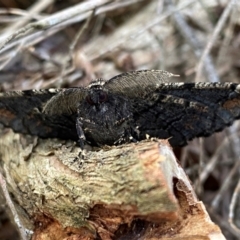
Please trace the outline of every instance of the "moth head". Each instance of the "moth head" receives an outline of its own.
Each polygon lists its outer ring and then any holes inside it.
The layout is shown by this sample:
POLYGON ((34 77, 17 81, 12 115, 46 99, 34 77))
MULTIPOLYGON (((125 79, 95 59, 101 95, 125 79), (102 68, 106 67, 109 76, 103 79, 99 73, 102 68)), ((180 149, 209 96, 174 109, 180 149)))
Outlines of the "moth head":
POLYGON ((88 95, 86 97, 86 101, 89 103, 87 104, 98 106, 104 103, 108 100, 108 96, 107 92, 106 92, 103 90, 92 90, 94 91, 89 91, 88 95))
POLYGON ((104 90, 104 81, 100 80, 98 80, 89 85, 89 90, 87 95, 86 98, 87 103, 93 106, 99 106, 104 103, 107 102, 108 98, 108 94, 106 90, 104 90))

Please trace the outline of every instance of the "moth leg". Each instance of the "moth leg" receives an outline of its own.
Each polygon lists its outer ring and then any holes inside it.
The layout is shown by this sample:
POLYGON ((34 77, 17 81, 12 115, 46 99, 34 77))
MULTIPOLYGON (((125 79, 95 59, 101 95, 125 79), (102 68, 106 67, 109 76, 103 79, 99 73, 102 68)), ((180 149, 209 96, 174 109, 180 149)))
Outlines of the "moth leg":
POLYGON ((132 142, 136 143, 137 141, 137 140, 133 135, 131 131, 131 129, 125 129, 124 132, 117 141, 114 142, 115 145, 122 144, 120 143, 132 142))
POLYGON ((84 148, 84 143, 86 140, 86 138, 82 128, 82 124, 80 120, 79 119, 78 117, 76 120, 76 128, 79 139, 78 142, 82 151, 84 148))
POLYGON ((131 142, 135 143, 139 141, 139 136, 140 132, 138 128, 140 127, 137 126, 132 126, 129 128, 125 129, 125 134, 126 138, 128 138, 130 142, 131 142))

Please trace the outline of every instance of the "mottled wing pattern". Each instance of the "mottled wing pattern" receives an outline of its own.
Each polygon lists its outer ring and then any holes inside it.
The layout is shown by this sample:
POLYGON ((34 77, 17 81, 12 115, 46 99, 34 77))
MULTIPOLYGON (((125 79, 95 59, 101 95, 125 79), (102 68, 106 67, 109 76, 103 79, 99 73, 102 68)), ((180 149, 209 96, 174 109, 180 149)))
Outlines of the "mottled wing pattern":
MULTIPOLYGON (((194 137, 207 136, 232 124, 235 119, 240 118, 240 85, 232 83, 171 83, 167 81, 172 77, 177 76, 164 71, 148 70, 121 74, 113 78, 106 82, 100 81, 96 81, 86 88, 54 89, 36 91, 34 90, 19 92, 0 93, 0 123, 7 127, 11 127, 14 131, 24 133, 35 135, 44 138, 50 138, 55 137, 65 139, 77 140, 76 119, 83 116, 77 116, 82 111, 86 116, 85 123, 94 124, 100 120, 105 118, 113 121, 111 116, 100 115, 109 113, 109 105, 121 113, 123 103, 119 102, 121 98, 125 105, 129 103, 129 119, 123 116, 121 128, 125 127, 127 132, 132 132, 134 138, 138 140, 145 139, 147 135, 164 139, 169 138, 170 142, 173 146, 181 146, 185 144, 194 137), (101 89, 108 91, 108 101, 102 103, 102 113, 96 111, 97 108, 92 104, 88 105, 84 100, 96 88, 93 86, 101 84, 101 89), (89 112, 85 114, 86 108, 89 112)), ((107 122, 101 129, 96 128, 93 136, 98 136, 98 131, 105 133, 109 130, 106 126, 115 125, 107 122)), ((98 139, 97 143, 105 144, 104 139, 98 139)), ((125 140, 129 142, 129 135, 125 140)), ((114 133, 116 129, 112 129, 114 133)))
POLYGON ((171 77, 175 77, 178 76, 162 70, 143 70, 139 71, 127 72, 116 76, 105 82, 104 88, 108 90, 109 92, 122 95, 131 98, 142 97, 147 94, 157 89, 158 85, 159 85, 165 82, 168 82, 171 77))
MULTIPOLYGON (((64 90, 60 89, 50 89, 48 90, 39 90, 17 91, 2 93, 0 93, 0 123, 7 127, 12 128, 15 132, 19 132, 27 134, 36 135, 43 138, 54 137, 74 139, 77 139, 76 129, 70 126, 75 126, 75 120, 74 120, 68 116, 60 115, 62 116, 51 116, 42 113, 44 106, 50 99, 64 90)), ((55 105, 56 109, 62 106, 56 106, 55 105)))
POLYGON ((171 145, 176 146, 186 145, 188 140, 192 139, 195 137, 208 136, 217 131, 221 131, 223 128, 232 124, 234 120, 240 118, 240 85, 232 83, 165 83, 160 85, 155 91, 147 95, 142 99, 136 99, 134 105, 134 120, 139 128, 140 138, 141 139, 145 138, 147 134, 153 137, 164 138, 169 138, 171 145))

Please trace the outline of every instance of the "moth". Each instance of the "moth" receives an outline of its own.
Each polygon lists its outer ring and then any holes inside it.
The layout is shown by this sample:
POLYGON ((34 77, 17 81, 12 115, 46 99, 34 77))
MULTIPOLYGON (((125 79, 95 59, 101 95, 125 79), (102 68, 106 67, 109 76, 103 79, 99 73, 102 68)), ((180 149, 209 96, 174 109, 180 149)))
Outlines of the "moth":
POLYGON ((240 118, 240 84, 232 83, 175 83, 170 80, 177 76, 162 70, 144 70, 124 73, 116 76, 107 81, 100 79, 96 80, 86 87, 40 90, 17 91, 0 93, 0 123, 11 128, 16 132, 27 134, 36 135, 42 138, 50 138, 71 139, 79 142, 81 149, 86 142, 95 146, 111 145, 143 140, 148 136, 163 139, 169 139, 171 146, 182 146, 195 137, 208 136, 232 124, 234 120, 240 118))

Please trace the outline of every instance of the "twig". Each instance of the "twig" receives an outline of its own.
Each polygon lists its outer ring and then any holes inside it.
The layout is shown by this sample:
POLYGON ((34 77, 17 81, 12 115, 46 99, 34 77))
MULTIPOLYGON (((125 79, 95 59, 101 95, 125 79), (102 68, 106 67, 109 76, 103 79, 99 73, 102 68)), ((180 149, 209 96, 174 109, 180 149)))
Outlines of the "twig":
POLYGON ((46 8, 55 1, 51 0, 38 0, 28 11, 28 15, 27 15, 19 21, 17 21, 13 24, 10 26, 5 29, 7 30, 3 30, 4 34, 2 37, 6 36, 17 30, 21 27, 23 26, 37 14, 46 8))
POLYGON ((229 187, 232 182, 232 180, 236 173, 239 169, 240 165, 240 159, 238 159, 238 160, 235 164, 233 168, 231 170, 227 177, 224 181, 218 193, 214 198, 211 204, 211 207, 215 209, 217 209, 220 201, 224 196, 224 192, 229 189, 229 187))
POLYGON ((0 71, 10 63, 12 59, 14 59, 21 50, 24 44, 23 42, 21 43, 16 47, 18 48, 15 48, 15 51, 12 51, 10 56, 10 54, 8 54, 8 56, 4 62, 0 65, 0 71))
MULTIPOLYGON (((209 9, 206 4, 207 3, 202 0, 198 0, 198 1, 202 8, 206 13, 207 16, 210 21, 208 21, 208 24, 211 24, 211 28, 213 28, 213 26, 212 22, 214 22, 213 15, 214 14, 210 13, 209 9)), ((221 6, 220 2, 218 5, 221 6)))
POLYGON ((240 180, 239 180, 237 185, 234 191, 231 202, 230 206, 229 217, 229 222, 231 227, 240 235, 240 231, 239 226, 238 228, 234 222, 234 218, 236 211, 235 205, 239 205, 239 201, 240 187, 240 180))
MULTIPOLYGON (((173 11, 174 10, 173 14, 173 18, 177 27, 182 35, 193 49, 194 53, 197 57, 200 57, 202 51, 202 47, 196 36, 188 25, 183 17, 180 13, 180 12, 175 10, 176 9, 172 2, 172 0, 167 0, 167 1, 169 5, 169 9, 173 11)), ((212 60, 210 56, 207 56, 205 60, 204 61, 204 68, 206 72, 207 78, 209 81, 214 82, 218 82, 219 80, 216 70, 213 64, 212 65, 212 60)))
POLYGON ((95 9, 94 9, 83 26, 80 30, 76 35, 69 47, 71 57, 72 55, 73 57, 73 53, 77 44, 77 43, 84 32, 89 26, 90 22, 95 14, 95 9))
POLYGON ((178 11, 185 8, 196 1, 192 0, 189 0, 188 2, 184 2, 181 6, 172 11, 168 11, 168 12, 159 16, 158 16, 145 24, 145 26, 140 25, 142 26, 137 27, 135 31, 133 31, 133 33, 129 35, 121 37, 118 41, 115 42, 111 45, 104 51, 100 52, 100 54, 91 56, 90 60, 92 61, 112 51, 116 48, 122 45, 122 44, 126 44, 127 41, 130 40, 134 39, 143 34, 150 29, 160 23, 166 19, 170 16, 171 16, 174 11, 178 11))
POLYGON ((230 20, 228 26, 227 26, 224 34, 224 38, 222 42, 221 47, 218 54, 216 62, 216 65, 219 66, 224 59, 225 61, 225 56, 227 55, 227 51, 229 50, 228 46, 229 48, 232 38, 233 40, 234 34, 234 28, 235 24, 234 23, 234 19, 233 19, 235 15, 234 16, 234 11, 238 9, 233 9, 233 14, 231 14, 230 20))
POLYGON ((197 67, 196 69, 196 73, 195 82, 197 82, 201 80, 201 74, 204 63, 206 60, 206 58, 211 50, 213 46, 213 45, 222 29, 230 13, 235 2, 235 0, 231 0, 228 4, 220 18, 214 30, 212 35, 205 48, 203 52, 197 67))
MULTIPOLYGON (((90 7, 88 12, 80 13, 73 17, 59 24, 54 26, 54 27, 43 30, 40 30, 34 33, 26 35, 27 36, 20 37, 12 42, 7 41, 9 42, 6 44, 4 43, 1 45, 5 47, 0 50, 0 54, 14 47, 24 41, 24 48, 27 48, 36 44, 40 42, 50 36, 60 31, 66 27, 77 22, 79 22, 87 18, 91 14, 91 10, 90 7)), ((125 7, 140 1, 132 0, 130 1, 123 2, 117 3, 113 3, 105 6, 99 7, 96 11, 95 15, 99 15, 100 14, 108 12, 106 11, 111 11, 117 8, 121 7, 125 7)), ((55 13, 57 14, 50 16, 52 17, 60 13, 55 13)), ((69 9, 65 9, 66 13, 69 9)), ((101 5, 100 3, 99 6, 101 5)))
MULTIPOLYGON (((0 14, 4 15, 3 14, 11 15, 9 14, 14 15, 21 16, 25 17, 23 16, 28 16, 29 14, 29 12, 25 10, 16 8, 12 8, 4 9, 0 8, 0 14)), ((39 14, 34 14, 36 15, 32 16, 33 19, 37 19, 38 20, 44 16, 40 16, 39 14)))
POLYGON ((153 29, 149 29, 149 31, 153 36, 156 40, 157 44, 158 42, 160 53, 160 57, 158 61, 159 61, 160 70, 161 69, 165 69, 165 60, 167 55, 164 47, 163 46, 163 42, 161 38, 156 34, 155 35, 154 31, 151 30, 153 29))
MULTIPOLYGON (((60 87, 61 86, 63 77, 66 75, 67 66, 70 61, 71 63, 71 67, 69 67, 73 70, 75 67, 73 61, 74 57, 74 53, 77 43, 84 32, 89 26, 90 22, 95 14, 95 9, 94 9, 91 14, 88 18, 86 22, 85 22, 83 26, 80 30, 75 36, 72 42, 69 47, 69 58, 67 59, 65 64, 62 69, 63 69, 61 73, 60 80, 59 82, 58 80, 58 87, 60 87)), ((85 69, 86 72, 89 67, 88 67, 87 67, 83 69, 85 69)), ((94 74, 90 77, 95 78, 95 76, 94 74)), ((89 63, 87 64, 88 66, 90 65, 89 61, 85 60, 89 63)))
POLYGON ((0 46, 0 54, 7 43, 23 34, 25 34, 34 31, 44 30, 51 27, 55 26, 65 21, 70 19, 79 14, 93 9, 109 2, 111 0, 89 0, 89 1, 81 3, 52 15, 41 20, 37 22, 29 24, 26 27, 22 28, 5 39, 0 46))
POLYGON ((1 187, 6 200, 6 202, 12 213, 14 218, 14 220, 18 227, 22 240, 27 240, 27 232, 21 223, 21 221, 18 216, 18 214, 12 201, 6 185, 6 182, 2 174, 0 172, 0 185, 1 187))
MULTIPOLYGON (((0 7, 0 22, 3 23, 8 23, 20 21, 25 17, 29 15, 29 13, 28 12, 21 9, 12 8, 6 9, 1 9, 0 7), (18 15, 16 16, 11 16, 13 15, 18 15), (3 15, 5 14, 6 16, 3 15)), ((41 15, 37 13, 30 17, 35 20, 39 20, 44 17, 42 16, 41 15)))
POLYGON ((22 19, 22 17, 18 17, 8 16, 0 16, 0 20, 1 24, 6 23, 10 23, 18 21, 22 19))
POLYGON ((239 133, 234 133, 236 134, 233 134, 227 138, 224 139, 221 144, 220 144, 215 152, 215 154, 213 155, 205 166, 199 177, 199 181, 202 183, 206 180, 209 175, 213 170, 215 168, 219 161, 218 161, 222 153, 226 148, 226 147, 230 140, 239 136, 239 133))
MULTIPOLYGON (((25 14, 26 17, 21 19, 20 21, 16 21, 15 23, 10 26, 5 29, 7 30, 3 30, 1 31, 5 33, 1 36, 3 37, 8 35, 15 31, 25 24, 30 20, 37 14, 47 7, 50 5, 48 4, 52 4, 53 0, 41 0, 43 1, 39 1, 32 6, 29 10, 27 15, 25 14)), ((24 44, 23 40, 18 46, 12 53, 0 66, 0 70, 2 70, 15 56, 19 53, 21 49, 24 44)))

